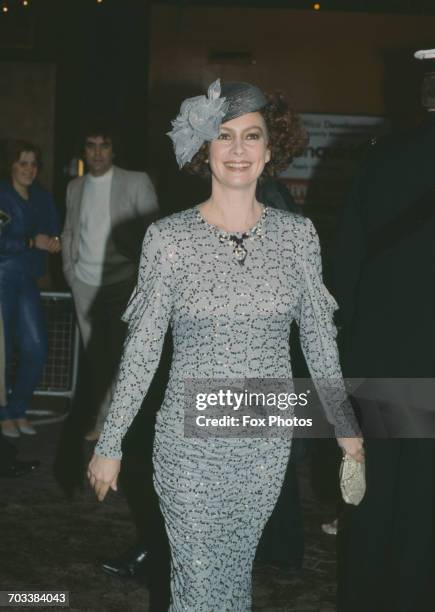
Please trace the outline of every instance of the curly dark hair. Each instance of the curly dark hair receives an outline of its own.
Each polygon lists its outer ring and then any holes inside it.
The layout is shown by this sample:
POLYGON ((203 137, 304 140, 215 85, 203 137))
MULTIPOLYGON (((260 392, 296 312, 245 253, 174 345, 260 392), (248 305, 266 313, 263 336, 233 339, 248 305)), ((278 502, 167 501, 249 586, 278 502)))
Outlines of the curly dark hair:
POLYGON ((91 137, 100 137, 109 140, 112 144, 113 150, 117 155, 122 144, 120 139, 119 130, 110 117, 103 115, 101 116, 93 116, 87 117, 81 127, 79 134, 79 139, 76 146, 78 154, 81 154, 86 145, 87 139, 91 137))
MULTIPOLYGON (((263 174, 273 177, 285 170, 295 157, 300 156, 308 143, 308 135, 296 113, 291 109, 284 93, 279 90, 267 95, 268 102, 266 106, 259 111, 265 121, 268 134, 268 143, 271 153, 271 159, 264 168, 263 174)), ((189 163, 184 166, 187 172, 207 179, 211 174, 208 162, 209 148, 209 142, 205 142, 189 163)))

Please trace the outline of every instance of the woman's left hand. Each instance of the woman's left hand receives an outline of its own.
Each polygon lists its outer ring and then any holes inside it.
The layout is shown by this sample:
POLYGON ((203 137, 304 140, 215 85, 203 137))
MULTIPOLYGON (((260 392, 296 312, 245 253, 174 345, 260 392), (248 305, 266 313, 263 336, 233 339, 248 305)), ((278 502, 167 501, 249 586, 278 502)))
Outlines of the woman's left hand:
POLYGON ((363 438, 359 437, 353 437, 349 438, 345 437, 343 438, 337 438, 337 442, 344 452, 352 457, 357 461, 361 463, 365 461, 365 456, 363 444, 363 438))

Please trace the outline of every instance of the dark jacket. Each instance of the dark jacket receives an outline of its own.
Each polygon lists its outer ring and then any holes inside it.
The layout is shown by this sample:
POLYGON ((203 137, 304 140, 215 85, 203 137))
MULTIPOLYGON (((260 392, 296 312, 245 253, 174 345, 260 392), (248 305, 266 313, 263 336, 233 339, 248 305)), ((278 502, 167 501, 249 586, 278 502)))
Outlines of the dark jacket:
MULTIPOLYGON (((34 183, 30 188, 30 196, 37 211, 36 228, 36 234, 40 233, 52 236, 60 236, 61 230, 58 212, 54 200, 53 195, 38 183, 34 183)), ((45 272, 45 265, 47 252, 37 249, 33 249, 34 267, 34 272, 35 276, 42 276, 45 272)))
POLYGON ((46 252, 29 247, 29 239, 34 237, 39 233, 51 235, 58 235, 60 231, 56 208, 51 194, 37 184, 32 185, 29 191, 29 200, 24 200, 7 181, 0 181, 0 209, 9 215, 11 219, 9 223, 5 225, 0 236, 0 263, 7 265, 13 263, 23 267, 30 274, 35 277, 40 276, 44 273, 46 252))
POLYGON ((343 369, 347 376, 364 377, 435 377, 435 281, 433 269, 435 258, 435 194, 430 193, 435 187, 435 112, 417 129, 405 135, 390 137, 372 147, 358 173, 343 213, 339 228, 333 280, 334 290, 340 309, 343 369), (425 202, 423 215, 421 202, 425 202))
POLYGON ((257 185, 256 196, 258 201, 268 206, 278 209, 296 213, 301 213, 300 207, 297 206, 288 188, 277 179, 273 179, 268 177, 264 177, 259 180, 257 185))

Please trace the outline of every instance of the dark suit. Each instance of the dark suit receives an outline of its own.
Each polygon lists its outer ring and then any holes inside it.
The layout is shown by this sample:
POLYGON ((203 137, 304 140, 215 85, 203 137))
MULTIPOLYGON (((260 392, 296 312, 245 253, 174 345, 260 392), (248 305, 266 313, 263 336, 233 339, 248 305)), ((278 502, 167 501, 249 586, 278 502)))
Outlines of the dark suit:
MULTIPOLYGON (((391 137, 371 147, 356 179, 341 220, 335 266, 335 295, 340 306, 343 371, 347 377, 378 378, 435 378, 435 361, 433 357, 435 342, 435 284, 431 270, 435 257, 435 194, 430 193, 435 186, 435 115, 431 115, 419 128, 406 134, 391 137)), ((343 522, 339 544, 339 577, 338 612, 423 612, 433 610, 431 599, 433 484, 433 456, 432 439, 402 439, 409 434, 404 419, 406 411, 412 420, 419 393, 412 387, 406 401, 400 401, 394 387, 381 385, 378 396, 358 404, 366 448, 367 494, 359 507, 347 509, 343 522)))
POLYGON ((435 214, 411 228, 411 214, 407 212, 426 194, 435 187, 435 112, 416 130, 406 135, 393 137, 373 146, 359 172, 342 217, 335 266, 335 294, 338 300, 345 338, 344 367, 347 375, 381 377, 435 377, 433 350, 435 343, 435 328, 433 321, 435 302, 435 284, 431 282, 428 266, 435 260, 435 214), (411 229, 407 236, 398 228, 394 229, 394 221, 400 218, 411 229))

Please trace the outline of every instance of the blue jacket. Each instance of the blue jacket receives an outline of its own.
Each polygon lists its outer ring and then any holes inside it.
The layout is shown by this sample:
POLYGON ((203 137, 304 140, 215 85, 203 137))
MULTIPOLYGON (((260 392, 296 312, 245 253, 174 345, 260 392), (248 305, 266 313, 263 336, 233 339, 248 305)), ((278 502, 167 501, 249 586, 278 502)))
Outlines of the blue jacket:
POLYGON ((6 265, 17 264, 33 276, 37 277, 43 275, 45 268, 45 260, 46 252, 41 250, 28 247, 29 239, 40 233, 51 235, 59 235, 60 231, 59 220, 52 195, 38 184, 33 184, 29 191, 29 200, 24 200, 15 190, 8 181, 0 181, 0 209, 10 216, 11 220, 3 229, 0 235, 0 265, 6 265))

